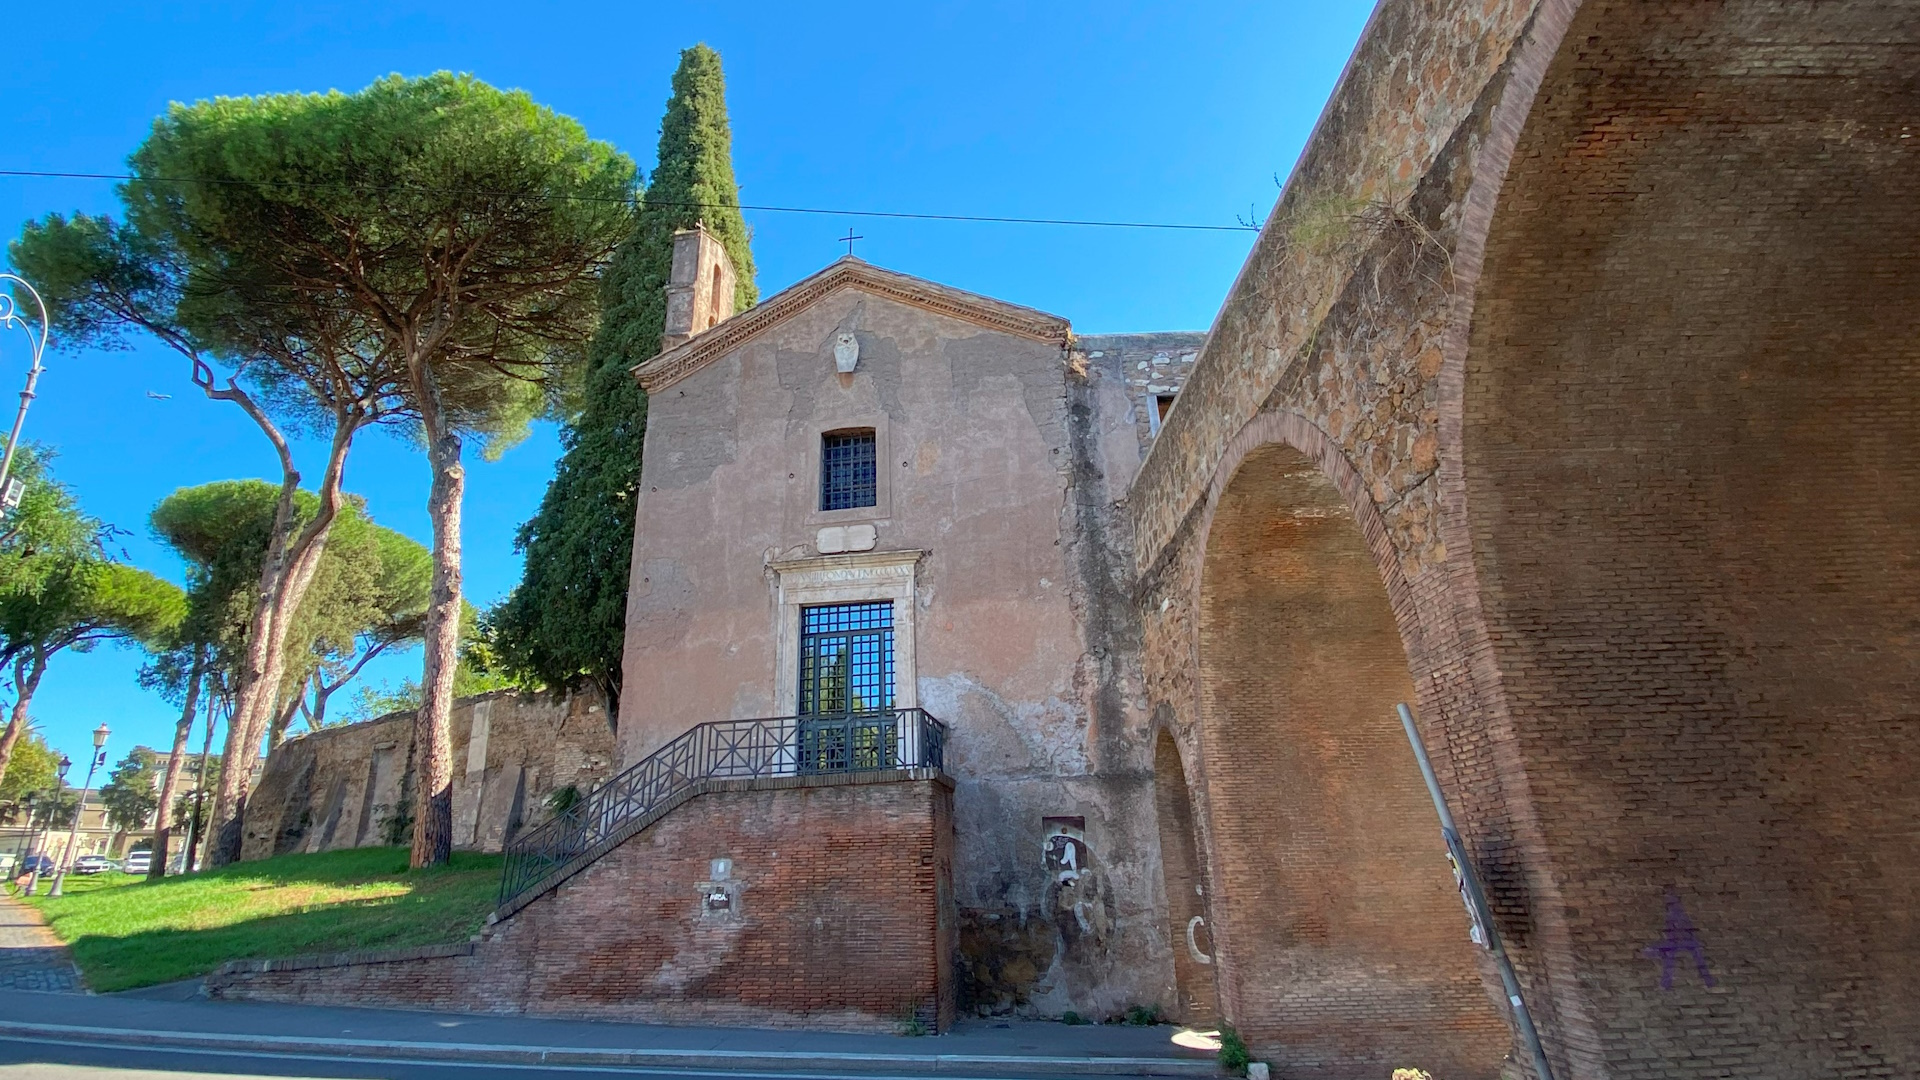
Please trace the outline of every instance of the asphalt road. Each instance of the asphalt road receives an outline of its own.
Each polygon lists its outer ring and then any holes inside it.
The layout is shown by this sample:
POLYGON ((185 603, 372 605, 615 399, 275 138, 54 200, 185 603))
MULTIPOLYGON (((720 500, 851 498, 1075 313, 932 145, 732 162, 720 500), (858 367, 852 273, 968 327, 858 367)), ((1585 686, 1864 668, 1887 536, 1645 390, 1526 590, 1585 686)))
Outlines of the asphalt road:
MULTIPOLYGON (((538 1077, 574 1077, 598 1080, 612 1074, 663 1080, 821 1080, 830 1073, 753 1070, 700 1070, 430 1061, 349 1056, 256 1053, 99 1044, 0 1036, 0 1080, 198 1080, 202 1078, 313 1078, 317 1080, 534 1080, 538 1077)), ((912 1076, 860 1072, 857 1080, 921 1080, 925 1073, 912 1076)), ((943 1080, 968 1080, 955 1073, 939 1073, 943 1080)), ((1101 1080, 1117 1080, 1110 1073, 1101 1080)))

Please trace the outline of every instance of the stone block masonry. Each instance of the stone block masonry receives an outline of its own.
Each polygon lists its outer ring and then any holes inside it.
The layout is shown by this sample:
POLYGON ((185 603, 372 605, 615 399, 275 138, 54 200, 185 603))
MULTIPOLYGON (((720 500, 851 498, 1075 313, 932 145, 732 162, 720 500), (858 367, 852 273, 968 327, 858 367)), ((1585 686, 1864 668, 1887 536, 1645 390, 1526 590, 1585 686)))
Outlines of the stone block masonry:
MULTIPOLYGON (((546 801, 555 791, 571 785, 585 792, 615 771, 615 743, 603 703, 592 693, 556 697, 503 691, 458 700, 451 717, 454 758, 454 845, 457 849, 496 852, 519 831, 547 818, 546 801)), ((247 805, 242 859, 406 842, 413 787, 410 755, 413 715, 407 711, 290 739, 270 754, 247 805)))
POLYGON ((884 773, 794 777, 740 782, 697 797, 466 945, 231 964, 207 980, 210 994, 220 998, 535 1014, 667 1023, 720 1024, 891 1032, 913 1024, 944 1030, 954 1016, 951 781, 937 775, 884 773))
POLYGON ((1201 332, 1157 332, 1153 333, 1077 335, 1073 345, 1085 362, 1117 372, 1124 385, 1140 453, 1143 458, 1158 432, 1169 405, 1184 384, 1207 335, 1201 332))

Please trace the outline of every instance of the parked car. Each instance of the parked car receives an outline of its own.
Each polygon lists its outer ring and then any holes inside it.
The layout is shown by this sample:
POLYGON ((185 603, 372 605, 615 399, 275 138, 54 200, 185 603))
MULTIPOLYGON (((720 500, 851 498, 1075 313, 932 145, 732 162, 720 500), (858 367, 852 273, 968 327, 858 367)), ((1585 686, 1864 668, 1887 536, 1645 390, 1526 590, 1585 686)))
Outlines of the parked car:
POLYGON ((18 876, 32 872, 36 872, 42 876, 51 876, 56 869, 52 859, 48 855, 40 854, 26 857, 21 862, 16 874, 18 876))
POLYGON ((129 853, 122 865, 123 872, 132 875, 144 876, 148 874, 151 866, 152 852, 148 850, 138 850, 129 853))
POLYGON ((117 864, 106 856, 95 854, 82 855, 75 859, 70 869, 72 873, 84 876, 95 875, 114 869, 117 864))

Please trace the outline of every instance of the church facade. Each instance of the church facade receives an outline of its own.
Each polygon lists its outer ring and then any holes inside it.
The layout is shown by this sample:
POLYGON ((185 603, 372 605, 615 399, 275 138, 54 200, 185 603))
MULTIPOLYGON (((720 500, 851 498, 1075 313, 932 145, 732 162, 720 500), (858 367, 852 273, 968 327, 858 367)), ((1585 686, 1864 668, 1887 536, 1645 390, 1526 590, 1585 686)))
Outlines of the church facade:
POLYGON ((650 402, 629 602, 620 747, 629 766, 708 722, 791 717, 792 739, 819 759, 823 738, 893 742, 905 763, 917 732, 860 729, 862 715, 938 725, 955 826, 951 882, 957 992, 962 1009, 1109 1016, 1136 1005, 1177 1005, 1156 831, 1149 714, 1142 702, 1123 495, 1203 334, 1076 338, 1067 320, 843 258, 743 314, 727 311, 732 271, 720 246, 698 230, 678 236, 665 351, 636 369, 650 402))
MULTIPOLYGON (((699 228, 676 235, 662 351, 634 371, 649 395, 619 714, 590 774, 562 767, 569 736, 516 697, 491 725, 455 726, 468 847, 507 853, 500 907, 478 940, 447 949, 232 966, 209 984, 220 997, 371 1002, 628 1019, 893 1029, 903 1014, 938 1030, 959 1014, 1114 1017, 1135 1009, 1204 1022, 1216 1017, 1191 808, 1170 807, 1155 774, 1155 718, 1144 702, 1126 492, 1205 337, 1201 332, 1077 337, 1066 319, 843 258, 746 312, 732 312, 734 271, 721 244, 699 228), (1173 862, 1163 859, 1164 819, 1183 812, 1173 862)), ((398 716, 292 741, 271 759, 250 815, 251 856, 377 843, 380 793, 406 785, 381 734, 398 716), (361 802, 375 807, 342 826, 332 820, 361 802)))

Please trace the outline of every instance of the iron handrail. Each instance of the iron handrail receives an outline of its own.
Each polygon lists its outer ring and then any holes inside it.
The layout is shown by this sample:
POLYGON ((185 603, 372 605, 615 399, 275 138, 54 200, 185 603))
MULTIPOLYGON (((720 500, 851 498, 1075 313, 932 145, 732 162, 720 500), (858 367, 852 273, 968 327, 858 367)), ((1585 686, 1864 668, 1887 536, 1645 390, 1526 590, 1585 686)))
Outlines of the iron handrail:
POLYGON ((597 787, 551 819, 508 842, 498 905, 503 908, 612 837, 625 825, 674 803, 704 781, 943 767, 946 725, 921 709, 897 709, 835 717, 784 717, 710 722, 697 725, 597 787))

